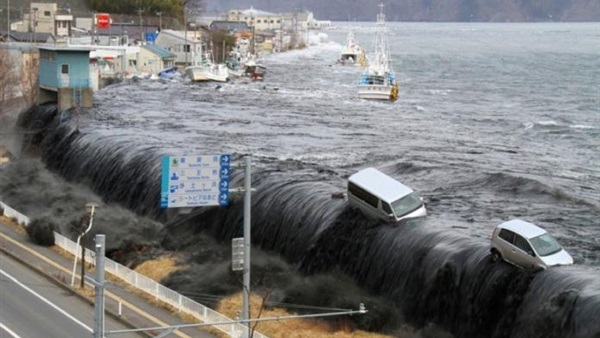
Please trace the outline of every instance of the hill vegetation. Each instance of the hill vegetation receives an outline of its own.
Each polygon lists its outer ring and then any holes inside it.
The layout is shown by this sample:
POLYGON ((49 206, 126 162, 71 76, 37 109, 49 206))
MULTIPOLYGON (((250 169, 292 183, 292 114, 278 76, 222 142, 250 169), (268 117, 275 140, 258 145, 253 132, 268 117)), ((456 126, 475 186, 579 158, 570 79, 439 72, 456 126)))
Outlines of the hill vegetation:
POLYGON ((117 1, 103 0, 85 0, 87 7, 96 12, 102 12, 116 14, 120 14, 135 15, 140 10, 150 13, 155 13, 160 12, 166 16, 175 17, 181 16, 183 12, 183 8, 186 2, 185 0, 121 0, 117 1))

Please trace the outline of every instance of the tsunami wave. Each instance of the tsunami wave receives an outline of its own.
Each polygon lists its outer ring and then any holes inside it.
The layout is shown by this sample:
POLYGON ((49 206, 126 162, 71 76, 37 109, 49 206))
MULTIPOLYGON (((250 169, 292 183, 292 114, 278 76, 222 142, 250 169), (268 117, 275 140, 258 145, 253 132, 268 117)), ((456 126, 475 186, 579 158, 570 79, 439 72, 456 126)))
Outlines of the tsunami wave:
MULTIPOLYGON (((411 220, 392 226, 368 219, 349 207, 345 199, 332 199, 331 193, 340 189, 343 178, 333 172, 323 171, 296 163, 298 173, 292 175, 276 168, 280 163, 271 168, 254 173, 252 186, 257 189, 252 198, 252 244, 265 252, 277 255, 308 277, 330 271, 341 271, 370 293, 386 299, 397 309, 400 319, 417 327, 433 323, 458 337, 561 337, 584 338, 600 336, 600 279, 596 270, 583 265, 553 268, 537 273, 491 262, 488 242, 446 229, 428 227, 427 219, 411 220)), ((195 238, 207 234, 221 246, 242 235, 243 202, 235 197, 228 208, 197 208, 185 215, 170 215, 159 208, 160 158, 168 150, 151 144, 141 144, 125 138, 98 137, 80 132, 73 114, 59 114, 50 105, 30 111, 21 118, 20 125, 30 132, 26 144, 40 152, 48 168, 70 181, 89 185, 105 202, 117 204, 162 222, 161 234, 171 246, 183 251, 197 249, 195 238)), ((468 183, 501 191, 519 189, 528 194, 547 194, 549 189, 534 180, 502 174, 494 174, 468 183)), ((422 170, 418 165, 403 163, 386 169, 398 173, 422 170)), ((233 173, 231 187, 239 186, 242 180, 242 171, 233 173)), ((188 289, 201 288, 202 281, 188 278, 186 284, 188 289)), ((563 194, 550 193, 557 198, 565 198, 563 194)), ((181 271, 170 283, 183 276, 181 271)), ((208 246, 210 241, 201 239, 208 246)))

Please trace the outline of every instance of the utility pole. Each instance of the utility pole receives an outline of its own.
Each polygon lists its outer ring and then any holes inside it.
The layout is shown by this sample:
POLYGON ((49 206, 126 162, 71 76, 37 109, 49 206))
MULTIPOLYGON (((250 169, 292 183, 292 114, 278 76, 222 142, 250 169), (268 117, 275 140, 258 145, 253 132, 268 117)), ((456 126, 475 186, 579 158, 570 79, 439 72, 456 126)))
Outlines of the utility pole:
MULTIPOLYGON (((244 258, 243 281, 243 303, 242 320, 250 320, 250 267, 251 269, 250 260, 250 248, 251 242, 250 238, 251 234, 251 163, 252 158, 249 154, 245 156, 245 170, 244 187, 245 191, 244 206, 243 230, 244 242, 244 258)), ((245 338, 250 338, 250 322, 245 322, 246 328, 246 333, 245 338)))
POLYGON ((188 55, 189 49, 187 37, 187 10, 184 3, 183 11, 184 19, 184 41, 185 61, 185 67, 189 66, 188 65, 188 55))
POLYGON ((139 23, 140 27, 141 41, 140 39, 141 43, 139 44, 143 44, 144 40, 144 34, 142 26, 142 13, 145 11, 142 9, 138 9, 139 18, 140 22, 139 23))
POLYGON ((159 17, 159 31, 162 31, 162 16, 163 12, 161 11, 159 11, 156 13, 159 17))
POLYGON ((94 282, 95 288, 95 301, 94 305, 95 313, 93 338, 105 338, 104 301, 104 284, 105 262, 104 258, 105 254, 105 234, 97 234, 95 239, 96 263, 96 277, 94 282))
POLYGON ((280 43, 279 52, 283 52, 284 48, 283 47, 283 30, 284 26, 283 23, 284 21, 283 16, 281 16, 280 21, 280 43))
POLYGON ((6 0, 8 1, 7 16, 7 32, 10 36, 11 27, 10 20, 10 0, 6 0))
POLYGON ((255 48, 255 42, 256 38, 255 33, 255 26, 256 26, 254 14, 253 13, 251 17, 252 29, 252 46, 251 44, 252 53, 253 57, 254 57, 256 53, 255 48))

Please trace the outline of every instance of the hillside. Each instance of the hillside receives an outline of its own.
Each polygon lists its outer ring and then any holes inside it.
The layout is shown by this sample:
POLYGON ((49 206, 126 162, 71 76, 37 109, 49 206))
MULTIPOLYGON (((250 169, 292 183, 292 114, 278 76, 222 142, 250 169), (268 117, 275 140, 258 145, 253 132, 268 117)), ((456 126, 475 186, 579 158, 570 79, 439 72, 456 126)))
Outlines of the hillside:
MULTIPOLYGON (((388 21, 412 21, 457 22, 471 21, 480 22, 531 22, 548 21, 569 22, 600 21, 600 1, 596 0, 446 0, 442 1, 430 0, 411 0, 395 1, 387 0, 385 10, 388 21)), ((290 11, 306 9, 312 11, 317 19, 337 21, 374 21, 378 10, 378 1, 340 0, 289 0, 285 1, 277 0, 205 0, 208 12, 212 13, 232 8, 248 8, 252 6, 258 9, 275 12, 290 11)))
MULTIPOLYGON (((600 22, 600 1, 596 0, 446 0, 442 1, 430 0, 407 0, 399 1, 385 0, 385 12, 388 21, 460 22, 470 21, 479 22, 543 22, 547 21, 564 22, 600 22)), ((357 0, 285 0, 188 0, 188 8, 195 13, 203 11, 208 15, 214 16, 221 12, 235 8, 248 8, 252 6, 257 9, 274 12, 288 12, 306 10, 312 11, 318 20, 347 21, 374 21, 378 10, 378 0, 361 1, 357 0)), ((69 6, 76 16, 89 16, 92 12, 86 0, 36 0, 40 2, 56 2, 61 7, 69 6)), ((11 20, 16 21, 29 6, 19 2, 11 2, 11 20)), ((6 2, 0 5, 0 30, 6 30, 6 2)), ((118 22, 125 18, 114 17, 118 22)))

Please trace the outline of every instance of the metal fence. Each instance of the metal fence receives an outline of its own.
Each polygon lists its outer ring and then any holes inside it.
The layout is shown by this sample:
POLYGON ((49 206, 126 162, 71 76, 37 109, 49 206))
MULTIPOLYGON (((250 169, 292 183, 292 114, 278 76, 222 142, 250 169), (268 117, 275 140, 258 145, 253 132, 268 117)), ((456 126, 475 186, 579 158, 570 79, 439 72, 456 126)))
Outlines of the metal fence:
MULTIPOLYGON (((107 258, 105 261, 105 271, 115 276, 128 283, 136 289, 143 291, 161 301, 172 306, 182 312, 191 315, 205 323, 211 323, 233 321, 233 320, 213 310, 158 283, 151 279, 107 258)), ((79 249, 77 243, 55 232, 55 244, 75 256, 79 249)), ((217 329, 227 334, 231 337, 241 337, 246 326, 235 322, 231 324, 213 326, 217 329)), ((0 201, 0 205, 4 210, 4 215, 8 217, 15 218, 19 224, 25 226, 29 224, 30 220, 27 216, 23 215, 7 205, 0 201)), ((91 264, 95 264, 95 252, 85 248, 85 261, 91 264)), ((255 331, 252 337, 259 338, 267 338, 267 336, 255 331)))

